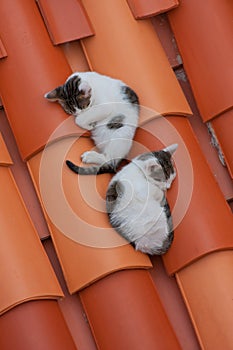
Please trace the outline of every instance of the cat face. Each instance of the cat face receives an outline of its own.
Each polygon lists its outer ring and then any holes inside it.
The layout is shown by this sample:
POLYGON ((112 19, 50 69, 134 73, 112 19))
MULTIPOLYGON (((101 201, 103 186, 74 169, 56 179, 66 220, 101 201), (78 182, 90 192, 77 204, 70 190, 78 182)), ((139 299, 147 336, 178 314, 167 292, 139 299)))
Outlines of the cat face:
POLYGON ((176 174, 172 157, 173 154, 176 150, 178 146, 177 144, 173 144, 161 150, 147 153, 140 155, 135 159, 135 163, 141 168, 148 180, 159 185, 162 189, 170 188, 172 182, 176 176, 176 174))
POLYGON ((62 107, 67 114, 73 115, 77 115, 84 109, 85 109, 91 105, 91 88, 87 82, 83 82, 78 75, 71 75, 64 84, 45 94, 45 98, 46 98, 52 102, 58 102, 62 107))

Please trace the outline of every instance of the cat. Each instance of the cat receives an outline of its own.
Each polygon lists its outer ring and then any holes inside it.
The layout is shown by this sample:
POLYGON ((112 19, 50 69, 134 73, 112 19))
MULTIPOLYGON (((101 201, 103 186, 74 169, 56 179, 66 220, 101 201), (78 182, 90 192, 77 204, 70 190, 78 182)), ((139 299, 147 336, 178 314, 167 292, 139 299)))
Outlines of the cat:
POLYGON ((139 112, 139 100, 137 94, 128 86, 120 80, 114 79, 96 72, 77 72, 70 75, 64 84, 45 94, 45 98, 53 102, 57 101, 62 107, 67 114, 74 115, 76 124, 83 128, 91 131, 91 136, 99 152, 92 150, 83 153, 81 157, 84 163, 95 163, 96 165, 85 167, 80 167, 68 160, 66 162, 69 168, 76 173, 83 175, 93 174, 110 173, 114 173, 122 159, 126 157, 131 147, 133 138, 138 124, 139 112))
POLYGON ((106 208, 112 227, 138 250, 151 255, 160 255, 166 253, 172 243, 174 235, 172 219, 169 205, 165 197, 166 191, 171 185, 176 176, 176 172, 173 163, 172 155, 177 150, 178 144, 173 144, 161 150, 142 154, 136 157, 127 165, 120 170, 112 178, 109 184, 106 194, 106 208))

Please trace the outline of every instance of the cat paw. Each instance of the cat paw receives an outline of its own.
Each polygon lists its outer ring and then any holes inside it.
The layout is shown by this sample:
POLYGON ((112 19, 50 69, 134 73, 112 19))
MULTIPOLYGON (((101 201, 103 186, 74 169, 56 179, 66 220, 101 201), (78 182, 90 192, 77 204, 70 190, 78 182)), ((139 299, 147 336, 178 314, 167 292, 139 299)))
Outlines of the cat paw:
POLYGON ((81 156, 81 158, 83 163, 91 163, 102 164, 104 162, 105 158, 104 156, 97 152, 93 151, 85 151, 81 156))

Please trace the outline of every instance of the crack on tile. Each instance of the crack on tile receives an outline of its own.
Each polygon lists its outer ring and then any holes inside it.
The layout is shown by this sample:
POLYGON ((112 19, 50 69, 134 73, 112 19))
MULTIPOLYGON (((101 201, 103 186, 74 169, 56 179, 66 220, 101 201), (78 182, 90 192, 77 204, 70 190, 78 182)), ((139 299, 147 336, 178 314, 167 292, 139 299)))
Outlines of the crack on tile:
POLYGON ((225 158, 220 145, 218 139, 214 130, 212 126, 211 122, 207 122, 207 128, 211 138, 211 145, 217 149, 218 155, 220 161, 223 166, 226 166, 225 158))

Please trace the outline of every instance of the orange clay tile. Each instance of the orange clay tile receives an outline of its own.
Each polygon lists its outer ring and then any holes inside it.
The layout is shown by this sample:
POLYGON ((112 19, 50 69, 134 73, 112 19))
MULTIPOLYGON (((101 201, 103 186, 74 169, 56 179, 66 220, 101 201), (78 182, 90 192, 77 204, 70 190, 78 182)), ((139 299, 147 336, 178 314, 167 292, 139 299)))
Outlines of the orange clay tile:
POLYGON ((45 220, 43 216, 42 210, 31 179, 27 167, 27 165, 23 162, 18 149, 7 119, 3 109, 0 112, 0 130, 4 136, 5 141, 9 152, 12 158, 14 164, 10 169, 15 180, 18 188, 21 194, 26 207, 35 227, 40 239, 44 239, 49 236, 48 228, 45 220))
POLYGON ((2 41, 1 40, 0 38, 0 59, 3 59, 1 58, 7 57, 7 53, 2 41))
MULTIPOLYGON (((179 81, 184 91, 193 112, 193 116, 189 116, 189 120, 198 142, 215 178, 227 202, 233 198, 233 185, 231 177, 227 167, 223 166, 219 159, 218 153, 212 145, 210 141, 210 136, 206 124, 202 120, 195 102, 188 79, 184 78, 185 76, 183 75, 184 71, 182 67, 176 70, 176 74, 180 77, 179 81)), ((211 123, 213 129, 213 120, 211 123)))
POLYGON ((2 134, 0 132, 0 165, 4 166, 8 165, 12 165, 13 163, 11 158, 4 141, 2 134))
POLYGON ((135 349, 135 350, 148 349, 181 349, 176 337, 166 316, 157 292, 147 270, 133 270, 131 271, 121 271, 114 274, 110 275, 80 292, 80 296, 98 348, 102 350, 135 349))
POLYGON ((0 349, 11 350, 15 349, 20 350, 54 350, 52 349, 61 350, 76 350, 73 340, 70 334, 61 312, 56 301, 50 301, 45 300, 41 301, 35 301, 26 303, 18 306, 1 316, 0 321, 0 326, 1 330, 0 335, 0 349))
POLYGON ((45 93, 63 82, 71 72, 70 68, 61 50, 52 46, 35 1, 25 0, 24 5, 18 0, 11 2, 5 0, 0 3, 0 27, 1 37, 8 54, 6 58, 0 60, 0 88, 2 101, 17 142, 20 151, 23 158, 27 158, 43 147, 46 143, 50 135, 59 124, 66 119, 66 115, 58 105, 52 104, 45 100, 43 96, 45 93), (12 103, 12 96, 14 96, 14 103, 12 103), (41 129, 41 125, 47 126, 41 129))
MULTIPOLYGON (((205 255, 219 249, 233 248, 232 235, 232 216, 226 203, 209 169, 197 143, 187 118, 181 117, 170 117, 169 120, 174 128, 158 128, 158 123, 161 119, 154 119, 150 113, 146 113, 143 119, 145 124, 141 124, 144 129, 148 125, 147 131, 157 136, 160 141, 166 144, 173 142, 179 142, 179 150, 175 156, 179 174, 169 194, 169 200, 174 208, 173 212, 175 225, 175 239, 171 248, 163 258, 168 271, 171 273, 183 268, 187 264, 192 267, 191 263, 205 255), (176 204, 176 192, 179 199, 176 204)), ((95 37, 82 40, 83 46, 89 63, 92 68, 106 74, 119 76, 126 81, 138 92, 142 104, 164 112, 169 110, 171 99, 168 92, 172 90, 172 75, 167 62, 162 53, 159 45, 155 51, 156 34, 148 29, 150 24, 146 20, 133 22, 124 3, 119 1, 112 6, 102 1, 98 8, 94 7, 90 0, 85 0, 84 4, 95 28, 96 33, 95 37), (104 30, 106 17, 108 20, 108 31, 104 30), (163 108, 158 108, 158 100, 163 102, 163 108), (158 79, 162 71, 164 81, 158 79), (121 27, 116 21, 121 17, 121 27), (112 40, 112 33, 119 33, 112 40), (145 44, 144 51, 141 39, 145 44)), ((176 102, 180 107, 183 102, 178 86, 174 87, 174 96, 176 90, 176 102)), ((149 143, 149 137, 143 137, 138 144, 143 146, 149 143)), ((149 145, 151 150, 159 144, 154 141, 149 145)), ((206 294, 202 293, 200 297, 204 303, 206 294)), ((197 278, 190 279, 190 283, 197 283, 197 278)), ((90 289, 93 298, 95 284, 90 289)), ((221 293, 217 302, 221 305, 221 293)), ((185 296, 189 301, 189 292, 185 296)), ((197 312, 201 313, 201 307, 197 312)), ((224 327, 220 330, 224 332, 224 327)))
POLYGON ((68 62, 73 72, 78 71, 89 71, 89 67, 81 46, 80 41, 73 41, 75 42, 66 43, 60 46, 62 48, 68 62))
POLYGON ((89 20, 81 1, 79 0, 59 0, 59 3, 55 0, 37 0, 38 5, 40 9, 42 15, 49 34, 52 41, 55 45, 80 39, 94 34, 89 20))
POLYGON ((78 176, 70 171, 64 164, 65 159, 68 158, 78 163, 81 155, 85 150, 90 149, 93 145, 89 138, 81 137, 75 143, 76 137, 69 137, 56 142, 47 147, 43 152, 39 153, 28 161, 28 166, 46 214, 53 240, 63 271, 70 292, 73 293, 96 280, 114 271, 129 268, 148 268, 152 266, 148 256, 136 251, 111 228, 105 210, 105 191, 110 178, 110 175, 92 176, 78 176), (52 178, 50 174, 56 174, 52 178))
POLYGON ((173 210, 172 214, 175 228, 175 239, 169 251, 163 257, 166 268, 169 274, 176 272, 188 264, 204 255, 213 251, 222 249, 233 248, 233 218, 227 203, 224 198, 200 150, 188 121, 186 118, 172 116, 172 117, 156 119, 146 124, 136 133, 135 142, 150 150, 159 148, 158 135, 164 144, 168 144, 175 142, 180 145, 174 156, 177 172, 177 178, 168 192, 168 197, 173 210))
POLYGON ((168 13, 169 18, 184 64, 191 85, 201 114, 204 121, 207 121, 229 109, 232 108, 232 96, 233 84, 232 73, 233 52, 232 48, 233 26, 232 16, 233 10, 233 2, 225 0, 221 1, 215 0, 200 1, 192 0, 180 0, 180 6, 168 13))
MULTIPOLYGON (((94 69, 113 76, 116 71, 123 80, 130 81, 139 95, 142 105, 153 107, 153 110, 141 107, 141 116, 140 123, 142 131, 136 134, 134 147, 131 153, 136 149, 136 154, 149 149, 154 150, 163 144, 167 145, 173 142, 177 142, 179 147, 175 157, 178 163, 178 177, 171 191, 173 206, 176 202, 175 220, 176 230, 174 243, 164 259, 168 272, 173 273, 192 261, 214 250, 232 248, 233 244, 232 227, 233 223, 231 214, 223 196, 213 177, 198 145, 187 118, 183 117, 155 118, 154 110, 156 109, 157 99, 164 104, 164 111, 169 110, 172 105, 168 95, 170 90, 174 94, 176 107, 186 104, 179 85, 173 85, 173 74, 159 44, 148 45, 151 41, 156 44, 156 34, 150 26, 149 20, 137 21, 133 20, 125 3, 120 1, 114 4, 114 9, 102 1, 96 9, 90 0, 85 0, 84 4, 96 30, 96 36, 82 40, 87 57, 90 63, 94 65, 94 69), (108 30, 104 32, 105 18, 110 19, 111 30, 115 33, 118 17, 122 18, 120 29, 127 33, 124 37, 119 34, 113 42, 108 30), (109 61, 101 60, 99 55, 106 47, 106 55, 113 58, 109 61), (126 39, 132 46, 125 56, 127 44, 121 41, 126 39), (140 38, 147 46, 143 52, 140 38), (137 60, 134 53, 137 52, 137 60), (151 57, 150 65, 148 62, 151 57)), ((178 114, 182 114, 180 110, 178 114)))
POLYGON ((233 305, 232 301, 233 289, 232 269, 233 263, 233 250, 227 251, 216 252, 205 257, 179 272, 176 277, 181 291, 198 336, 202 349, 217 349, 231 350, 233 342, 232 323, 233 325, 233 305))
POLYGON ((58 304, 62 312, 64 318, 68 326, 73 339, 77 349, 81 349, 96 350, 96 345, 89 325, 87 321, 86 315, 84 310, 78 293, 71 295, 68 291, 61 268, 61 267, 52 242, 51 239, 43 240, 43 245, 49 257, 51 263, 61 286, 64 293, 64 298, 58 300, 58 304))
POLYGON ((227 1, 208 1, 202 2, 182 0, 180 7, 170 13, 169 18, 183 59, 184 65, 190 81, 202 117, 205 122, 214 119, 212 127, 218 138, 219 145, 222 151, 231 176, 233 177, 232 151, 233 147, 232 135, 233 131, 233 115, 231 111, 233 106, 231 93, 233 86, 232 73, 231 75, 233 56, 232 44, 233 28, 232 16, 233 10, 233 2, 227 1), (191 51, 189 43, 193 43, 191 51))
POLYGON ((81 40, 90 68, 104 74, 124 80, 128 84, 137 92, 140 98, 140 103, 145 106, 153 109, 155 113, 168 114, 178 114, 185 115, 192 113, 183 94, 172 70, 168 63, 167 58, 155 33, 152 24, 150 20, 136 21, 133 17, 126 1, 113 1, 103 0, 94 6, 92 0, 84 0, 83 3, 95 29, 96 35, 92 37, 81 40))
POLYGON ((232 154, 233 148, 233 137, 232 139, 233 131, 233 109, 232 109, 228 111, 227 111, 215 118, 211 120, 211 125, 217 138, 220 147, 224 155, 225 162, 230 173, 232 180, 233 178, 233 158, 232 154))
POLYGON ((157 1, 151 0, 146 0, 148 1, 142 0, 127 0, 128 3, 131 10, 133 14, 136 19, 141 19, 154 16, 168 11, 178 6, 179 4, 178 0, 155 0, 157 1))
MULTIPOLYGON (((1 251, 0 277, 2 282, 1 286, 0 313, 3 313, 17 305, 26 301, 36 299, 52 299, 60 297, 63 295, 52 268, 40 242, 39 238, 33 226, 10 170, 6 165, 0 167, 1 199, 5 198, 0 203, 0 207, 1 217, 0 221, 1 251)), ((7 149, 3 147, 3 153, 7 149)), ((0 154, 2 154, 2 148, 0 148, 0 154)))

